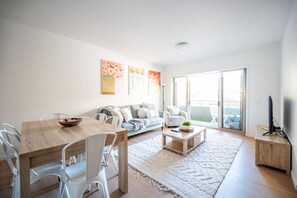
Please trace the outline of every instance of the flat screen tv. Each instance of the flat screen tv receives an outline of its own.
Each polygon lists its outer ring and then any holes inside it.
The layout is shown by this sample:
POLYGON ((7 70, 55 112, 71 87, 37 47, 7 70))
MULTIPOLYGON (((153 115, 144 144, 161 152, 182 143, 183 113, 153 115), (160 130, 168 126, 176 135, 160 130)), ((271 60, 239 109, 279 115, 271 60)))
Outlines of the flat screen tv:
POLYGON ((268 126, 269 124, 268 128, 268 132, 267 132, 262 135, 272 134, 274 132, 279 132, 277 131, 281 129, 280 127, 276 127, 274 124, 273 109, 273 103, 272 98, 273 97, 269 96, 268 101, 268 126))

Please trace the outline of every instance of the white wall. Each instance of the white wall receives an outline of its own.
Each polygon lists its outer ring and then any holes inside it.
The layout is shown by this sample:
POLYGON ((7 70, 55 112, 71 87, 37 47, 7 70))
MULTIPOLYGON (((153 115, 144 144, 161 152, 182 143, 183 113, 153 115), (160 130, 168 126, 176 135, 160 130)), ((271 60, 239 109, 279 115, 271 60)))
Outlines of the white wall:
POLYGON ((106 59, 121 63, 128 67, 128 65, 161 71, 161 67, 154 67, 149 63, 141 60, 133 59, 117 53, 75 40, 2 18, 0 18, 0 123, 5 122, 10 123, 20 129, 22 121, 38 120, 42 115, 54 112, 63 112, 73 116, 79 115, 93 110, 105 105, 115 105, 136 104, 144 101, 148 102, 159 103, 159 98, 155 96, 141 98, 128 95, 128 89, 126 95, 101 95, 101 66, 100 59, 106 59))
POLYGON ((286 29, 283 37, 282 44, 282 64, 281 71, 282 75, 281 96, 281 110, 282 124, 284 129, 287 134, 292 145, 292 175, 291 175, 295 185, 295 189, 297 189, 297 119, 297 112, 296 108, 297 102, 297 3, 296 1, 292 10, 291 15, 288 21, 286 29))
POLYGON ((255 136, 257 124, 263 124, 268 125, 268 96, 271 95, 274 103, 274 115, 276 120, 280 120, 280 110, 279 106, 280 102, 280 67, 281 63, 280 52, 280 44, 278 43, 266 46, 224 55, 210 58, 202 59, 184 64, 165 67, 163 70, 163 81, 170 86, 166 86, 165 95, 166 105, 172 104, 173 93, 172 89, 173 77, 182 75, 206 72, 214 71, 218 71, 239 68, 247 68, 247 123, 246 132, 248 136, 255 136))

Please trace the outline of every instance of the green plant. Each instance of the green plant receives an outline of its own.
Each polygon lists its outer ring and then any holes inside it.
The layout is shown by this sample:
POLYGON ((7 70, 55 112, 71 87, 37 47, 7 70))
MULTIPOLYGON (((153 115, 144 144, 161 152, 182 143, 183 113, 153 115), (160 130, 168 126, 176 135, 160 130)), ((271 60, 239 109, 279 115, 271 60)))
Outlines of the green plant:
POLYGON ((193 124, 189 121, 184 121, 182 125, 185 126, 191 126, 193 124))

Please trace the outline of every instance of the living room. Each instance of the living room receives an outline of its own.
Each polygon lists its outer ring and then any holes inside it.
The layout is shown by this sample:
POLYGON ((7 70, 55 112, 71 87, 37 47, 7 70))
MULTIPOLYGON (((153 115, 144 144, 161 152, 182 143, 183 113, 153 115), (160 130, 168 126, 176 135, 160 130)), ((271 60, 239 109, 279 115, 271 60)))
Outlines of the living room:
MULTIPOLYGON (((0 4, 0 77, 1 81, 0 92, 0 122, 12 124, 18 131, 22 131, 22 122, 37 121, 43 115, 55 112, 61 112, 72 116, 92 116, 101 108, 107 106, 123 106, 147 103, 154 104, 156 110, 162 111, 167 110, 167 106, 186 106, 187 119, 193 120, 192 112, 188 111, 193 103, 189 98, 192 92, 186 92, 196 86, 194 82, 177 93, 175 78, 189 79, 197 76, 243 70, 244 82, 241 92, 241 130, 229 130, 224 127, 224 121, 229 121, 220 110, 216 119, 209 118, 207 122, 215 122, 217 127, 208 127, 207 132, 208 136, 218 136, 222 138, 232 138, 241 141, 226 171, 213 191, 204 197, 261 197, 265 196, 278 197, 297 197, 297 140, 295 103, 297 98, 296 93, 297 13, 297 2, 293 0, 273 1, 269 0, 253 1, 244 0, 212 1, 167 1, 157 2, 128 0, 123 2, 107 1, 84 2, 74 1, 40 1, 28 0, 20 2, 2 0, 0 4), (267 167, 255 165, 256 135, 259 125, 268 125, 268 96, 272 97, 274 119, 285 132, 291 144, 290 174, 267 167), (123 81, 118 82, 112 94, 103 94, 102 62, 119 63, 124 70, 123 81), (144 73, 144 84, 137 89, 144 93, 130 94, 129 68, 140 68, 144 73), (150 92, 149 72, 156 72, 160 74, 160 80, 157 92, 150 92), (183 94, 184 105, 179 105, 176 96, 183 94)), ((108 184, 111 197, 160 197, 182 196, 180 192, 154 177, 129 167, 129 189, 126 194, 117 190, 117 177, 111 179, 108 184)), ((133 150, 130 145, 161 136, 163 129, 157 128, 128 138, 129 152, 133 150)), ((54 190, 36 195, 42 197, 58 195, 57 185, 54 190)), ((44 180, 33 186, 32 191, 49 185, 44 180)), ((11 189, 1 188, 0 195, 10 197, 11 189)), ((207 140, 187 155, 190 156, 205 144, 207 140)), ((100 190, 87 196, 102 196, 100 190)), ((113 169, 107 166, 107 174, 113 174, 113 169)), ((169 132, 173 129, 165 126, 164 131, 169 132)), ((1 160, 5 162, 5 158, 1 152, 1 160)), ((56 184, 56 179, 49 182, 56 184)), ((215 90, 223 90, 219 86, 215 90)), ((209 87, 205 82, 204 87, 209 87)))

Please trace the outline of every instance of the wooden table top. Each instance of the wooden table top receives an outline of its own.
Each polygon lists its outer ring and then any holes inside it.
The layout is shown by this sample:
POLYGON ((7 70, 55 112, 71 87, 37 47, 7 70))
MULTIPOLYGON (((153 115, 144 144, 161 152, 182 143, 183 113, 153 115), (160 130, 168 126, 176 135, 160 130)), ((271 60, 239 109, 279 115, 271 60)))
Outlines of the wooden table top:
POLYGON ((42 154, 43 150, 45 154, 48 149, 60 150, 67 144, 71 142, 79 140, 87 137, 93 135, 105 132, 116 132, 118 136, 127 133, 127 130, 105 123, 101 123, 97 120, 86 117, 80 117, 83 119, 79 125, 71 127, 64 127, 58 123, 58 120, 31 121, 22 123, 21 140, 19 151, 21 156, 27 155, 42 154))
POLYGON ((181 131, 177 132, 171 131, 166 131, 162 132, 163 135, 179 139, 184 140, 190 139, 194 136, 200 133, 205 130, 206 130, 206 127, 193 126, 194 128, 195 129, 191 132, 185 132, 181 131))

